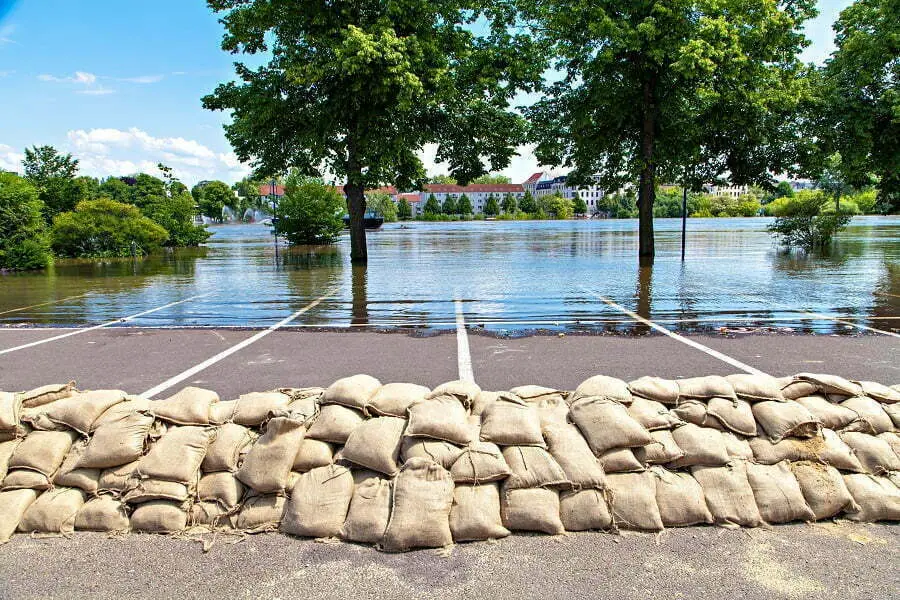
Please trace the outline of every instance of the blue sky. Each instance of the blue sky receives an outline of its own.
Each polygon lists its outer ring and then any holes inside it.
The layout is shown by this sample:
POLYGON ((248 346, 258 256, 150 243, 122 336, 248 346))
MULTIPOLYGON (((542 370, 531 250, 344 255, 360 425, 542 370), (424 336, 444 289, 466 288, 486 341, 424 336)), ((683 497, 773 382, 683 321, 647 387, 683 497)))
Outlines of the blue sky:
MULTIPOLYGON (((49 143, 80 158, 82 173, 97 176, 129 174, 138 171, 155 172, 156 163, 165 162, 189 185, 202 179, 222 179, 231 183, 248 171, 238 163, 221 129, 225 116, 202 109, 199 98, 213 90, 218 82, 232 78, 234 57, 220 50, 222 28, 203 0, 156 0, 152 3, 117 0, 0 0, 0 169, 18 170, 24 147, 49 143)), ((833 51, 831 24, 850 0, 823 0, 819 2, 820 16, 806 26, 813 45, 803 54, 806 61, 821 62, 833 51)), ((518 182, 539 169, 528 148, 524 148, 505 173, 518 182)), ((422 155, 431 172, 443 172, 441 165, 434 165, 432 148, 422 155)))

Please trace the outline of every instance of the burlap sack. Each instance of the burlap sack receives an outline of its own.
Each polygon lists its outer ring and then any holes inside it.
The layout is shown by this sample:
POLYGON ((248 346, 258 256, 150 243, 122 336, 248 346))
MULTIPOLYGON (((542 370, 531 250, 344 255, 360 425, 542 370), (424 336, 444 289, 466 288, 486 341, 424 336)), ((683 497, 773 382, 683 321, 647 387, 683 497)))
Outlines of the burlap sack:
POLYGON ((797 520, 806 521, 815 521, 815 515, 806 502, 799 484, 791 471, 789 463, 785 461, 774 465, 760 465, 751 462, 747 463, 748 480, 753 491, 757 506, 764 521, 771 524, 784 523, 797 520))
POLYGON ((215 402, 209 406, 209 423, 215 425, 221 425, 233 422, 234 415, 238 404, 238 400, 231 400, 215 402))
POLYGON ((668 410, 662 403, 652 400, 636 397, 627 408, 628 413, 640 424, 649 431, 668 429, 682 421, 679 418, 668 410))
POLYGON ((858 417, 857 413, 838 404, 832 403, 827 400, 824 395, 816 395, 801 397, 795 400, 807 409, 815 418, 821 422, 825 428, 836 430, 840 430, 854 422, 858 417))
POLYGON ((22 398, 16 394, 9 392, 0 392, 0 432, 15 433, 20 425, 22 414, 22 398))
POLYGON ((881 475, 891 471, 900 471, 900 460, 886 441, 875 436, 863 433, 853 432, 843 432, 840 436, 841 440, 849 446, 864 468, 866 472, 876 475, 881 475))
POLYGON ((896 430, 900 431, 900 404, 884 404, 883 408, 893 423, 896 430))
POLYGON ((474 437, 473 429, 468 420, 468 415, 464 406, 456 396, 448 395, 434 396, 409 408, 409 421, 405 435, 413 437, 425 437, 447 441, 459 445, 465 445, 472 441, 474 437))
POLYGON ((238 505, 244 494, 245 489, 242 483, 230 472, 217 472, 204 475, 200 478, 197 488, 197 496, 202 501, 219 503, 223 508, 230 509, 238 505))
POLYGON ((562 469, 548 452, 542 448, 531 446, 508 446, 503 449, 503 457, 512 472, 504 484, 507 490, 543 487, 570 487, 571 485, 562 469))
POLYGON ((863 395, 874 399, 881 403, 888 404, 900 403, 900 390, 895 389, 873 381, 859 381, 855 382, 862 388, 863 395))
POLYGON ((294 418, 311 421, 319 413, 319 397, 303 397, 294 400, 286 407, 285 412, 294 418))
POLYGON ((603 398, 617 401, 622 404, 631 404, 632 397, 627 384, 623 381, 616 378, 603 375, 596 375, 582 382, 571 395, 568 402, 571 404, 583 398, 594 397, 603 398))
POLYGON ((707 505, 716 523, 725 526, 756 527, 762 525, 762 518, 756 503, 754 494, 747 477, 747 461, 735 461, 725 467, 693 467, 690 472, 703 489, 707 505))
POLYGON ((839 471, 833 467, 817 462, 809 461, 791 462, 791 470, 797 480, 806 502, 812 511, 816 519, 824 519, 834 517, 846 510, 850 512, 856 512, 858 508, 848 490, 839 471))
POLYGON ((119 531, 129 531, 130 523, 126 504, 112 496, 102 495, 86 502, 76 514, 75 523, 75 530, 108 532, 119 531))
POLYGON ((93 423, 109 408, 125 399, 126 393, 120 390, 94 390, 96 391, 83 392, 55 402, 51 406, 44 414, 47 420, 56 425, 64 426, 86 435, 91 431, 93 423))
POLYGON ((649 432, 630 416, 625 407, 617 401, 594 397, 586 397, 570 403, 570 416, 585 438, 595 455, 599 456, 609 450, 616 448, 628 448, 644 446, 654 441, 649 432))
POLYGON ((656 401, 666 405, 676 405, 679 397, 679 390, 678 383, 673 380, 669 380, 651 376, 644 376, 628 383, 628 387, 632 395, 656 401))
POLYGON ((324 405, 309 428, 308 436, 312 439, 340 444, 344 444, 350 435, 364 420, 363 412, 340 405, 324 405))
POLYGON ((455 487, 450 515, 450 529, 454 541, 458 542, 497 539, 507 536, 510 532, 504 526, 501 518, 500 495, 498 484, 487 484, 478 486, 460 485, 455 487))
POLYGON ((234 509, 227 509, 215 502, 197 502, 191 505, 191 509, 189 517, 189 527, 195 527, 199 526, 212 530, 233 528, 233 524, 232 520, 235 515, 234 509))
POLYGON ((23 407, 30 408, 41 406, 62 399, 67 398, 73 395, 77 392, 74 380, 64 384, 51 384, 39 387, 20 394, 23 407))
POLYGON ((378 390, 381 386, 381 382, 377 379, 368 375, 360 374, 339 379, 330 385, 325 391, 321 399, 322 405, 337 404, 364 411, 369 400, 378 390))
POLYGON ((744 436, 757 436, 757 425, 750 404, 746 401, 741 399, 734 401, 722 398, 713 398, 708 401, 707 412, 709 416, 719 421, 724 429, 744 436))
POLYGON ((219 396, 213 391, 195 387, 186 387, 167 399, 153 402, 152 409, 157 418, 169 422, 181 425, 209 425, 210 406, 219 401, 219 396))
POLYGON ((18 526, 18 531, 25 533, 46 533, 69 534, 73 533, 75 528, 76 515, 85 502, 85 496, 82 490, 74 488, 56 487, 40 495, 29 507, 24 514, 18 526))
POLYGON ((485 391, 481 391, 473 400, 471 408, 471 415, 482 415, 485 409, 498 399, 499 395, 499 392, 485 391))
POLYGON ((827 394, 838 394, 850 396, 861 395, 863 390, 859 385, 841 377, 833 375, 806 373, 800 373, 795 376, 795 379, 812 383, 817 387, 819 392, 827 394))
POLYGON ((141 457, 148 445, 154 421, 152 414, 144 412, 133 412, 114 421, 106 421, 95 430, 86 449, 78 465, 82 468, 90 468, 105 469, 129 463, 141 457))
POLYGON ((376 544, 381 541, 387 526, 390 516, 392 481, 370 471, 370 476, 357 480, 350 503, 348 513, 340 532, 341 537, 346 540, 364 543, 376 544))
MULTIPOLYGON (((92 434, 100 427, 110 422, 117 421, 136 412, 150 413, 152 406, 152 400, 135 396, 128 395, 125 400, 112 406, 93 422, 91 429, 92 434)), ((159 422, 159 428, 164 428, 165 426, 163 422, 159 422)))
POLYGON ((52 478, 32 470, 22 469, 12 469, 3 480, 2 490, 5 491, 23 489, 45 490, 52 487, 52 478))
POLYGON ((771 401, 758 402, 752 405, 752 412, 758 423, 773 442, 779 441, 787 437, 809 438, 819 435, 821 424, 804 406, 793 400, 787 400, 783 402, 771 401))
POLYGON ((667 527, 674 527, 713 523, 713 518, 707 507, 702 487, 689 473, 675 472, 657 466, 651 468, 650 472, 654 475, 656 487, 656 501, 662 522, 667 527))
POLYGON ((430 399, 445 395, 449 395, 453 396, 459 400, 468 411, 471 407, 475 399, 482 391, 478 385, 470 381, 458 380, 444 383, 433 389, 431 393, 427 395, 426 399, 430 399))
POLYGON ((560 504, 560 519, 566 531, 606 530, 612 528, 612 520, 606 498, 607 492, 596 489, 583 489, 585 490, 566 491, 560 492, 559 498, 560 504))
POLYGON ((249 427, 259 426, 268 418, 270 413, 285 409, 290 403, 290 396, 277 391, 269 392, 254 392, 241 395, 237 401, 232 418, 232 422, 249 427))
MULTIPOLYGON (((9 469, 23 469, 36 472, 49 478, 53 476, 62 464, 73 443, 78 437, 74 431, 33 431, 17 446, 9 461, 9 469)), ((4 489, 8 483, 4 479, 4 489)))
POLYGON ((137 477, 137 471, 139 460, 117 467, 101 471, 100 477, 98 483, 98 493, 111 493, 115 495, 122 493, 128 488, 129 481, 137 477))
POLYGON ((201 464, 202 470, 207 473, 225 471, 233 472, 239 468, 242 459, 252 446, 258 435, 246 427, 233 423, 227 423, 218 427, 215 439, 209 446, 201 464))
POLYGON ((730 399, 737 399, 733 386, 725 377, 713 375, 709 376, 688 378, 677 380, 679 391, 679 403, 689 399, 708 400, 715 397, 730 399))
POLYGON ((532 531, 555 535, 563 534, 565 529, 560 518, 560 506, 559 493, 555 490, 543 488, 517 489, 508 489, 504 487, 501 491, 501 517, 502 525, 507 529, 513 531, 532 531))
POLYGON ((74 444, 53 479, 54 485, 59 486, 77 488, 94 495, 98 488, 98 482, 100 475, 100 469, 78 467, 86 449, 86 445, 84 441, 74 444))
POLYGON ((215 438, 216 432, 215 428, 195 426, 183 426, 169 429, 166 434, 153 444, 148 453, 140 459, 138 470, 140 477, 188 484, 196 479, 209 446, 215 438))
POLYGON ((886 442, 891 448, 896 456, 900 457, 900 434, 891 432, 886 432, 875 436, 886 442))
POLYGON ((676 407, 671 410, 672 414, 676 416, 680 421, 703 427, 707 427, 719 430, 724 430, 723 426, 719 420, 709 415, 706 401, 696 400, 685 400, 676 407))
POLYGON ((541 421, 537 409, 533 406, 513 395, 501 393, 497 401, 488 406, 482 414, 480 437, 481 441, 487 441, 495 443, 501 446, 509 446, 516 445, 520 446, 531 445, 546 447, 541 432, 541 421))
POLYGON ((633 450, 633 454, 638 462, 643 465, 660 465, 670 463, 683 457, 684 453, 678 446, 674 439, 670 430, 657 430, 650 433, 653 440, 650 444, 633 450))
POLYGON ((853 411, 857 415, 857 419, 854 424, 865 425, 860 427, 848 427, 848 429, 854 429, 875 435, 894 430, 894 426, 890 417, 885 411, 882 404, 870 398, 861 396, 859 397, 853 397, 841 402, 840 406, 853 411))
POLYGON ((754 460, 754 453, 748 441, 730 432, 722 432, 722 439, 726 447, 729 458, 741 460, 754 460))
POLYGON ((673 439, 677 445, 683 452, 684 456, 671 462, 673 466, 680 467, 701 466, 720 466, 729 463, 729 456, 721 432, 708 427, 700 427, 689 422, 672 430, 673 439))
POLYGON ((369 398, 365 408, 366 413, 383 416, 406 417, 409 407, 424 400, 426 396, 430 393, 430 389, 424 386, 407 383, 389 383, 382 386, 369 398))
POLYGON ((283 495, 255 495, 247 498, 241 507, 240 511, 233 519, 234 528, 248 534, 264 533, 278 530, 287 500, 283 495))
POLYGON ((534 385, 514 387, 509 391, 537 409, 542 428, 551 425, 564 424, 568 422, 568 405, 566 401, 566 392, 534 385))
POLYGON ((394 481, 394 486, 390 519, 381 543, 381 548, 386 551, 397 552, 419 547, 443 547, 452 544, 452 536, 449 525, 449 516, 452 504, 454 489, 453 481, 449 473, 438 464, 424 459, 414 458, 406 462, 394 481))
POLYGON ((421 438, 403 437, 401 444, 400 457, 400 465, 413 457, 426 458, 432 460, 446 469, 451 470, 454 464, 464 451, 462 447, 444 441, 427 438, 421 438))
POLYGON ((316 468, 326 466, 333 463, 334 457, 334 450, 331 444, 317 440, 306 438, 302 441, 299 450, 294 460, 292 471, 303 473, 316 468))
POLYGON ((574 489, 593 488, 605 488, 605 476, 603 468, 580 433, 576 426, 569 424, 563 424, 548 427, 544 430, 550 454, 562 469, 568 482, 574 489))
POLYGON ((807 439, 789 438, 773 443, 763 438, 753 438, 749 442, 754 454, 754 460, 761 464, 769 465, 776 464, 785 460, 792 461, 810 460, 819 461, 839 469, 856 472, 865 472, 866 470, 849 446, 831 430, 825 429, 822 436, 807 439))
POLYGON ((771 376, 763 374, 734 374, 724 377, 732 386, 738 398, 751 402, 764 401, 768 400, 777 401, 783 401, 784 397, 781 390, 781 384, 777 379, 771 376))
POLYGON ((886 478, 863 474, 844 474, 843 479, 858 508, 857 512, 847 512, 846 517, 851 520, 864 522, 887 521, 895 521, 900 520, 900 489, 886 478))
POLYGON ((801 380, 790 376, 777 379, 781 387, 782 396, 786 399, 795 399, 802 397, 819 394, 820 392, 818 385, 810 381, 801 380))
POLYGON ((306 432, 303 421, 285 417, 277 417, 268 421, 265 432, 247 453, 236 475, 238 479, 261 494, 280 493, 285 490, 290 472, 306 432))
POLYGON ((32 489, 18 489, 14 490, 0 492, 0 544, 7 542, 16 530, 22 517, 30 506, 38 498, 38 493, 32 489))
POLYGON ((642 473, 613 473, 606 476, 613 522, 618 528, 635 530, 658 531, 663 529, 663 524, 656 501, 656 488, 655 477, 651 472, 647 471, 642 473))
POLYGON ((481 484, 506 479, 511 473, 510 467, 506 462, 501 451, 495 444, 487 442, 475 442, 464 449, 451 468, 451 474, 454 481, 460 484, 481 484))
POLYGON ((9 462, 15 450, 21 441, 20 439, 10 440, 11 441, 0 442, 0 482, 2 482, 8 472, 9 462))
POLYGON ((199 473, 197 473, 195 480, 187 484, 159 479, 141 479, 137 477, 133 477, 127 480, 122 495, 122 499, 130 504, 138 504, 156 501, 168 501, 178 503, 183 503, 193 498, 199 477, 199 473))
POLYGON ((406 424, 406 420, 398 417, 377 417, 365 421, 351 433, 343 449, 342 455, 343 459, 390 476, 395 474, 400 470, 399 460, 401 441, 406 424))
POLYGON ((640 472, 645 470, 644 464, 640 461, 632 450, 627 448, 608 451, 599 457, 598 459, 605 473, 619 473, 640 472))
POLYGON ((280 528, 283 532, 299 536, 319 538, 335 537, 339 534, 347 516, 354 489, 353 476, 348 468, 338 465, 330 465, 312 470, 302 475, 293 488, 285 508, 280 528))
POLYGON ((160 501, 146 503, 136 507, 130 518, 131 529, 138 532, 159 533, 178 533, 186 528, 188 515, 182 505, 176 503, 160 501))

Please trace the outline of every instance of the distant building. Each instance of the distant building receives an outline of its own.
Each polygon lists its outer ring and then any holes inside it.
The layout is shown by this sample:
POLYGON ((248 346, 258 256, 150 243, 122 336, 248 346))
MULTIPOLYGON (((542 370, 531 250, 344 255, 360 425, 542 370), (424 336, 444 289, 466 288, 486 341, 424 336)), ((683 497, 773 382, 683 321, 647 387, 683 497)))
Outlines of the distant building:
POLYGON ((705 188, 710 195, 717 197, 729 197, 736 198, 748 194, 750 191, 750 187, 745 185, 739 186, 720 186, 712 185, 705 188))
POLYGON ((544 179, 537 182, 535 186, 534 196, 538 198, 558 194, 564 198, 572 200, 576 198, 581 198, 587 206, 588 210, 588 214, 593 214, 599 211, 600 201, 604 197, 605 192, 598 183, 599 177, 595 175, 593 178, 594 183, 582 186, 569 185, 567 181, 567 176, 558 176, 551 179, 544 179))

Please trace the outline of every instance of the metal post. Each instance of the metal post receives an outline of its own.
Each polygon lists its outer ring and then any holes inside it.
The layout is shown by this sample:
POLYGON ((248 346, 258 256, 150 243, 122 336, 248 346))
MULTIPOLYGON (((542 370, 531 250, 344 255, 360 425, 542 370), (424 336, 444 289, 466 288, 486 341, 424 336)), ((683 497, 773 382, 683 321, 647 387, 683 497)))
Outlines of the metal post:
POLYGON ((683 189, 682 210, 682 226, 681 249, 681 259, 683 263, 685 260, 686 236, 687 201, 687 185, 684 185, 683 189))
POLYGON ((273 229, 274 233, 275 255, 276 262, 278 261, 279 255, 278 247, 277 218, 277 205, 276 182, 273 178, 270 183, 271 187, 271 191, 273 212, 273 229))

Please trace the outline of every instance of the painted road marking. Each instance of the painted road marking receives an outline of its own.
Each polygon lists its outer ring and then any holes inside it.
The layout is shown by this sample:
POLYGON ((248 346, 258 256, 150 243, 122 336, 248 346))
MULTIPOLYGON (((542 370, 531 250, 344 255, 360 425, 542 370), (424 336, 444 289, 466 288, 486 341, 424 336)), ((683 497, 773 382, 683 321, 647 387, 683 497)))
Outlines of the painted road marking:
POLYGON ((455 300, 456 320, 456 330, 459 380, 475 382, 474 376, 464 315, 463 314, 463 303, 459 300, 455 300))
POLYGON ((142 393, 139 397, 146 398, 151 398, 217 363, 267 336, 318 305, 326 299, 334 295, 339 286, 335 286, 329 289, 327 293, 275 324, 232 346, 223 351, 142 393))
POLYGON ((656 323, 647 319, 604 296, 585 290, 585 292, 599 299, 608 305, 631 317, 635 320, 663 334, 722 361, 728 364, 751 374, 760 374, 764 375, 767 374, 757 369, 709 347, 675 333, 656 323))
POLYGON ((55 300, 32 305, 3 311, 0 311, 0 315, 23 311, 34 308, 66 301, 72 299, 83 297, 88 295, 90 292, 80 294, 67 297, 55 300))
POLYGON ((25 349, 58 340, 121 323, 130 321, 145 315, 160 311, 187 302, 210 295, 215 292, 207 293, 193 296, 158 307, 131 315, 120 319, 96 325, 89 327, 76 329, 63 334, 2 350, 0 350, 1 355, 25 349))

